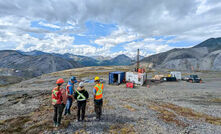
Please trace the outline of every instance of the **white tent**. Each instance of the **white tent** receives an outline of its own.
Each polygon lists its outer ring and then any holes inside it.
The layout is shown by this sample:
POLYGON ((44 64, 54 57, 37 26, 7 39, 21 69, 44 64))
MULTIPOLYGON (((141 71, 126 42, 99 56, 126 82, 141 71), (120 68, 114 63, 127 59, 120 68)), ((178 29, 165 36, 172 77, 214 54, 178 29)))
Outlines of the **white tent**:
POLYGON ((172 77, 176 77, 177 80, 181 80, 182 77, 181 72, 172 72, 170 73, 172 77))

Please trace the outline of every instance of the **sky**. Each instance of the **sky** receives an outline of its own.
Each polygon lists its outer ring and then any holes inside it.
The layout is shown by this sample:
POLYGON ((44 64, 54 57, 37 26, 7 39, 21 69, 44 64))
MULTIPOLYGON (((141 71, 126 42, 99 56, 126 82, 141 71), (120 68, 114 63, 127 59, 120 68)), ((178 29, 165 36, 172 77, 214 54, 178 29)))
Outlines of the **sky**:
POLYGON ((191 47, 209 38, 221 37, 221 0, 7 0, 0 0, 0 50, 15 50, 30 51, 37 50, 47 52, 62 53, 60 54, 69 53, 77 55, 94 56, 109 56, 114 57, 120 54, 125 54, 131 57, 135 56, 139 47, 141 56, 147 56, 169 50, 175 48, 182 48, 191 47))

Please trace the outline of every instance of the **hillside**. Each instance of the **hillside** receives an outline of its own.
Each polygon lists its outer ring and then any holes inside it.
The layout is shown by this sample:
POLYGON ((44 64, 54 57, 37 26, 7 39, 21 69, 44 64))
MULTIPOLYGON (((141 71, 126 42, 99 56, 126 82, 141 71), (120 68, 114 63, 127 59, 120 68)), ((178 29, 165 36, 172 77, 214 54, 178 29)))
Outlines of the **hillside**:
POLYGON ((217 51, 215 50, 220 50, 221 48, 221 38, 211 38, 195 46, 194 47, 194 48, 207 47, 209 51, 210 52, 217 51))
POLYGON ((147 57, 142 60, 141 59, 141 63, 147 63, 145 64, 153 63, 155 68, 163 68, 181 70, 191 70, 192 68, 195 70, 212 70, 221 71, 221 38, 211 38, 191 48, 173 49, 166 52, 161 53, 157 54, 147 57))
POLYGON ((42 74, 49 73, 62 70, 74 68, 79 67, 81 67, 82 66, 78 63, 72 60, 68 60, 61 57, 56 57, 50 54, 38 55, 40 56, 25 55, 16 51, 10 50, 6 50, 4 51, 0 51, 0 59, 1 65, 0 63, 0 68, 4 68, 15 69, 19 71, 20 72, 26 72, 23 77, 26 77, 27 73, 30 78, 30 74, 32 77, 41 75, 42 74))
POLYGON ((88 57, 89 56, 76 55, 68 53, 63 54, 53 53, 47 53, 35 50, 34 51, 26 52, 18 51, 25 55, 39 56, 42 55, 49 55, 49 54, 54 56, 63 58, 67 60, 75 60, 73 61, 77 62, 83 66, 87 67, 88 66, 105 66, 122 65, 130 65, 131 63, 131 59, 127 56, 123 54, 121 55, 119 55, 113 58, 109 57, 98 56, 88 57))

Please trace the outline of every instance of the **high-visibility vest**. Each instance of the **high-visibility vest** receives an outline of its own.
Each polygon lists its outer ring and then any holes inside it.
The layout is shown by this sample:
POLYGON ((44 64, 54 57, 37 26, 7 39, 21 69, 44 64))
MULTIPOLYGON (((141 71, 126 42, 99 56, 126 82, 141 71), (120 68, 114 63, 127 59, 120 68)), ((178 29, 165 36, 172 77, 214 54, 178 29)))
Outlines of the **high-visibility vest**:
POLYGON ((57 104, 61 104, 62 99, 61 92, 57 90, 56 89, 55 87, 52 91, 52 103, 53 105, 57 104))
POLYGON ((76 89, 77 94, 78 92, 77 101, 82 101, 86 100, 86 97, 81 93, 77 90, 76 89))
POLYGON ((103 95, 103 84, 96 84, 94 88, 96 89, 95 100, 97 100, 102 99, 103 95))

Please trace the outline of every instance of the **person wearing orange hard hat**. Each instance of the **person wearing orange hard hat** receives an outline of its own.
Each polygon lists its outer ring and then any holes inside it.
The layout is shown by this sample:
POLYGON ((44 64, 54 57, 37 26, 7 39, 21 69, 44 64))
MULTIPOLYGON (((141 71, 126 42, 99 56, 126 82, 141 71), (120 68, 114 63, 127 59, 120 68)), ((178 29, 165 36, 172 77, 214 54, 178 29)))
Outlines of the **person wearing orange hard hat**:
POLYGON ((101 119, 102 112, 103 98, 103 85, 104 84, 100 83, 100 79, 97 75, 94 80, 94 81, 96 84, 93 89, 94 97, 94 106, 96 115, 96 119, 99 120, 101 119))
POLYGON ((64 107, 66 103, 66 94, 64 89, 62 87, 61 89, 61 85, 65 82, 64 81, 62 78, 59 78, 56 82, 57 86, 52 90, 52 104, 54 107, 54 117, 53 115, 54 126, 56 127, 60 126, 61 122, 62 115, 64 107))

